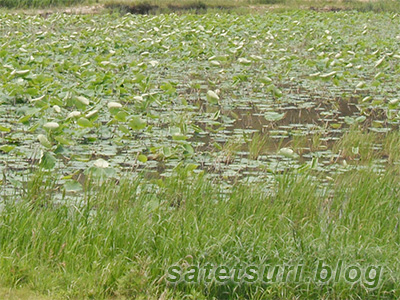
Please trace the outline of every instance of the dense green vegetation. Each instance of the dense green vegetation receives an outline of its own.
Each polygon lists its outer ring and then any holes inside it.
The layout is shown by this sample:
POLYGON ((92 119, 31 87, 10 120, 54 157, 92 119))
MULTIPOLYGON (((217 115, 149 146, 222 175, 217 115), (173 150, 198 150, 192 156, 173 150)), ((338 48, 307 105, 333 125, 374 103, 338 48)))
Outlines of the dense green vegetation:
POLYGON ((320 171, 344 172, 369 163, 383 169, 389 155, 396 157, 398 138, 391 133, 400 121, 397 87, 400 79, 399 38, 392 32, 400 29, 395 14, 295 12, 260 16, 231 14, 136 16, 73 16, 54 14, 45 19, 39 16, 21 17, 17 15, 5 15, 2 30, 0 56, 1 129, 3 141, 0 156, 10 171, 7 179, 22 185, 34 165, 59 173, 60 183, 67 192, 79 189, 85 176, 96 174, 118 179, 125 170, 135 173, 145 170, 155 176, 167 176, 177 164, 185 163, 225 180, 238 181, 269 181, 271 173, 308 168, 310 161, 320 171), (370 136, 367 144, 356 142, 350 135, 360 136, 360 132, 370 136))
POLYGON ((316 12, 302 10, 261 15, 215 13, 147 16, 133 15, 78 15, 52 14, 46 17, 2 13, 0 31, 0 171, 1 175, 0 244, 0 286, 36 291, 53 299, 260 299, 321 298, 344 299, 395 299, 400 297, 399 231, 400 103, 399 99, 400 61, 399 17, 396 13, 316 12), (238 284, 169 284, 166 280, 167 269, 173 265, 185 267, 206 264, 304 264, 303 279, 297 282, 238 284), (319 260, 334 266, 339 261, 365 269, 372 265, 384 268, 380 280, 371 288, 363 282, 350 283, 342 280, 323 284, 312 278, 319 260))
POLYGON ((0 233, 0 271, 3 285, 12 286, 26 286, 44 293, 50 291, 61 296, 77 299, 110 297, 114 295, 131 299, 158 299, 162 295, 167 299, 182 299, 184 294, 199 299, 292 299, 300 295, 305 298, 360 299, 397 299, 400 295, 399 277, 400 265, 397 256, 400 236, 398 232, 400 187, 397 172, 389 172, 380 176, 369 169, 336 176, 327 182, 322 176, 317 182, 306 175, 276 174, 276 183, 271 187, 261 184, 235 186, 230 194, 226 195, 219 185, 214 185, 203 176, 195 175, 182 168, 172 176, 161 181, 149 182, 141 177, 131 180, 121 180, 117 186, 113 182, 87 187, 85 194, 67 203, 54 203, 52 196, 55 192, 54 180, 42 174, 35 175, 29 183, 27 193, 17 201, 9 201, 2 207, 0 233), (343 281, 333 284, 312 282, 241 285, 195 285, 181 284, 175 287, 166 284, 165 275, 169 266, 210 263, 217 264, 275 264, 294 264, 300 261, 305 265, 304 278, 312 278, 316 262, 320 259, 333 265, 340 259, 349 264, 356 264, 363 268, 372 264, 385 266, 378 288, 370 290, 361 284, 352 285, 343 281))

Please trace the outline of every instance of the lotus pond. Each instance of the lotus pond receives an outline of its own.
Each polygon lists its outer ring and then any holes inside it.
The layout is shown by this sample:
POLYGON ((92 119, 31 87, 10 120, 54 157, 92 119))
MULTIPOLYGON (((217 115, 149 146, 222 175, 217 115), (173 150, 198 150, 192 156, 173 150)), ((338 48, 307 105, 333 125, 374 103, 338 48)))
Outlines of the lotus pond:
POLYGON ((399 109, 400 55, 400 15, 344 12, 326 13, 297 11, 277 14, 249 15, 222 14, 141 16, 133 15, 107 15, 89 16, 54 14, 47 17, 0 14, 0 168, 3 175, 3 196, 14 192, 16 187, 22 187, 32 171, 41 168, 51 171, 64 193, 79 192, 87 175, 117 178, 143 173, 150 178, 168 177, 174 168, 181 165, 194 172, 205 172, 211 177, 229 186, 232 182, 271 181, 274 174, 287 170, 298 172, 308 169, 326 172, 326 176, 370 165, 379 173, 389 164, 397 164, 400 158, 399 109))

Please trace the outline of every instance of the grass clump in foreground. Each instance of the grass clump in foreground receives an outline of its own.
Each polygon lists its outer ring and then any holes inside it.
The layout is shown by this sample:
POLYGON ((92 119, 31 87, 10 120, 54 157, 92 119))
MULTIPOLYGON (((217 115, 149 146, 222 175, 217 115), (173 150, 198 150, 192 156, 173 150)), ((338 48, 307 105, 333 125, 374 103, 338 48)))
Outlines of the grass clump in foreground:
POLYGON ((400 265, 397 258, 400 236, 398 232, 400 187, 395 170, 379 176, 367 170, 351 171, 327 180, 306 174, 288 174, 274 175, 275 185, 271 188, 258 184, 234 186, 229 194, 223 193, 218 185, 214 185, 203 175, 195 175, 184 169, 163 180, 148 181, 140 177, 132 181, 121 181, 116 187, 114 182, 98 185, 87 185, 84 195, 68 201, 56 203, 53 199, 56 186, 49 175, 36 174, 29 188, 36 193, 7 199, 1 211, 0 242, 0 273, 2 286, 22 287, 50 294, 54 297, 83 299, 91 297, 97 299, 114 297, 124 299, 181 299, 185 294, 197 299, 286 299, 299 297, 340 299, 379 298, 398 298, 400 289, 399 278, 400 265), (208 263, 215 265, 230 265, 301 264, 305 266, 299 282, 281 282, 245 284, 227 283, 167 284, 166 277, 167 269, 174 264, 184 269, 191 265, 203 266, 208 263), (338 261, 358 266, 363 270, 371 265, 383 267, 379 282, 370 290, 363 281, 352 284, 344 281, 321 283, 314 280, 315 266, 320 260, 334 267, 338 261))

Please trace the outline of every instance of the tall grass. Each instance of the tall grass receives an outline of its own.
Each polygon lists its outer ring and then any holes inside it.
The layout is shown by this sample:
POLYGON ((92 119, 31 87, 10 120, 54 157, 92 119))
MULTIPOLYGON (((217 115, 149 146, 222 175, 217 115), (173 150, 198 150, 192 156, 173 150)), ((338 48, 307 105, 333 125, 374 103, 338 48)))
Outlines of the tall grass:
POLYGON ((298 297, 356 299, 384 296, 396 298, 400 297, 398 248, 400 237, 398 232, 400 188, 396 173, 390 172, 380 177, 369 171, 355 171, 350 174, 340 175, 327 183, 323 177, 317 179, 309 174, 298 175, 290 174, 276 175, 274 188, 267 188, 262 184, 238 185, 228 194, 201 175, 190 174, 187 170, 176 172, 172 177, 150 182, 141 177, 134 180, 123 180, 117 185, 113 182, 97 185, 87 185, 85 194, 67 202, 54 202, 51 196, 56 186, 44 175, 35 175, 30 188, 41 192, 34 198, 28 193, 17 199, 8 199, 0 213, 0 283, 7 286, 24 287, 63 298, 83 299, 88 298, 101 299, 110 297, 136 299, 182 299, 183 295, 197 299, 286 299, 298 297), (167 285, 165 279, 166 270, 172 265, 202 264, 208 262, 213 264, 252 263, 291 263, 301 261, 306 265, 313 265, 319 258, 333 264, 339 259, 360 265, 375 264, 389 266, 380 286, 374 290, 365 289, 362 285, 331 284, 321 285, 312 282, 263 285, 167 285))

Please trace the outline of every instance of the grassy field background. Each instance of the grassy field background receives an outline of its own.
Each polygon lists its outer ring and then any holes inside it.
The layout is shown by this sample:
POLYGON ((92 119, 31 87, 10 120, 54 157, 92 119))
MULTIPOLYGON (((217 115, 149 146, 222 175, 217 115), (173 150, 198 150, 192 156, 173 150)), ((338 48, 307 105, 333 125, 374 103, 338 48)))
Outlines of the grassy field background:
POLYGON ((85 0, 1 0, 0 2, 0 6, 6 7, 9 8, 26 8, 39 7, 41 8, 55 6, 67 6, 86 3, 92 3, 85 0))
MULTIPOLYGON (((328 0, 237 0, 233 1, 221 0, 182 0, 178 1, 168 0, 0 0, 0 7, 25 9, 40 8, 50 8, 76 6, 99 6, 113 11, 117 10, 126 13, 139 13, 143 14, 152 13, 162 13, 186 11, 204 12, 210 9, 218 9, 233 10, 237 12, 241 12, 273 10, 304 9, 323 10, 355 10, 359 11, 392 12, 398 12, 400 9, 400 1, 392 0, 342 0, 338 1, 328 0)), ((94 10, 87 9, 80 12, 98 12, 98 9, 94 10)))

